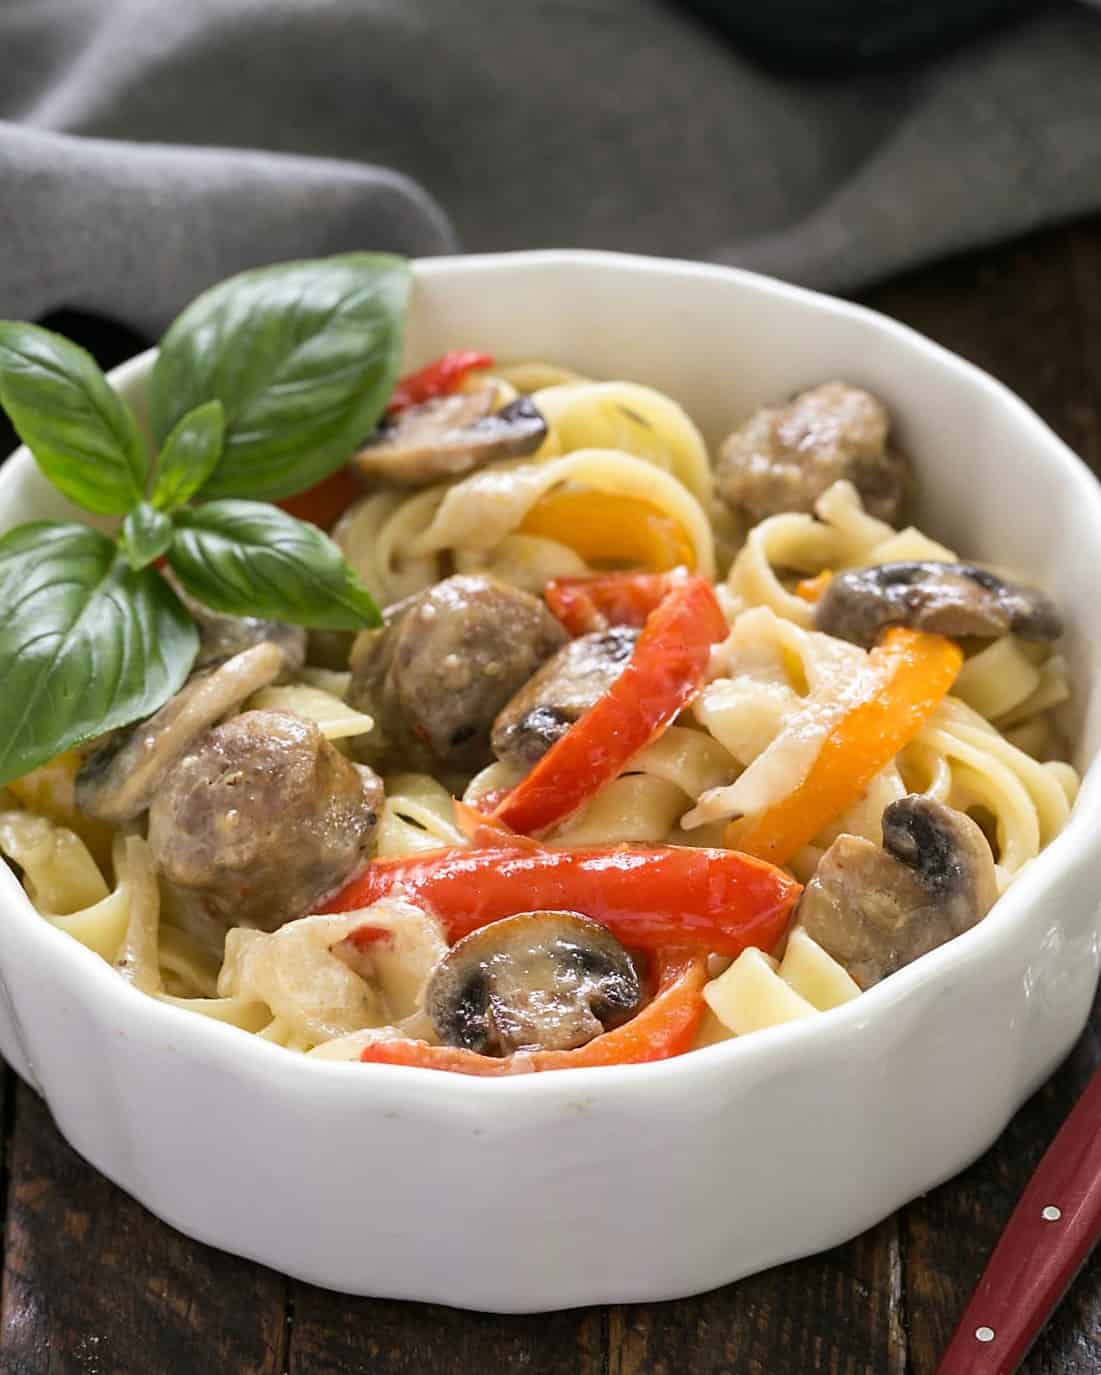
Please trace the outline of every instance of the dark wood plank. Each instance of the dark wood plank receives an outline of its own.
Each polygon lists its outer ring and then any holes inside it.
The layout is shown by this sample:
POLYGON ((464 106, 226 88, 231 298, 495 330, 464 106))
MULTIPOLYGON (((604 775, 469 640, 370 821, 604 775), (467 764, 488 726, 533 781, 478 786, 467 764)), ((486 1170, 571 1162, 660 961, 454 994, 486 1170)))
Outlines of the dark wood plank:
POLYGON ((86 1164, 64 1143, 38 1097, 20 1083, 17 1092, 9 1159, 6 1238, 0 1320, 0 1370, 6 1375, 190 1375, 208 1371, 228 1375, 282 1375, 284 1368, 284 1280, 273 1272, 192 1242, 163 1224, 86 1164))
MULTIPOLYGON (((914 274, 869 293, 867 302, 901 319, 986 368, 1020 394, 1101 474, 1101 220, 1094 220, 914 274)), ((966 1173, 904 1210, 899 1219, 909 1351, 908 1375, 930 1375, 1030 1174, 1101 1058, 1101 1002, 1097 1003, 1089 1029, 1061 1070, 1020 1112, 994 1148, 966 1173)), ((1101 1369, 1101 1258, 1088 1263, 1022 1368, 1026 1375, 1082 1375, 1101 1369)))
POLYGON ((296 1282, 291 1288, 292 1320, 286 1375, 433 1375, 487 1375, 491 1372, 522 1371, 527 1375, 606 1375, 607 1318, 601 1310, 592 1309, 533 1316, 495 1316, 421 1304, 349 1298, 296 1282))
MULTIPOLYGON (((1057 1074, 1026 1104, 994 1147, 971 1169, 905 1210, 900 1219, 904 1253, 910 1348, 910 1375, 930 1375, 1027 1180, 1101 1058, 1101 999, 1097 1000, 1089 1029, 1057 1074)), ((1094 1375, 1101 1367, 1101 1253, 1090 1259, 1021 1369, 1024 1375, 1094 1375)))
POLYGON ((907 1370, 906 1342, 901 1323, 901 1273, 896 1224, 890 1219, 850 1244, 815 1258, 782 1267, 698 1297, 670 1303, 611 1309, 609 1325, 610 1353, 608 1375, 788 1375, 904 1375, 907 1370))

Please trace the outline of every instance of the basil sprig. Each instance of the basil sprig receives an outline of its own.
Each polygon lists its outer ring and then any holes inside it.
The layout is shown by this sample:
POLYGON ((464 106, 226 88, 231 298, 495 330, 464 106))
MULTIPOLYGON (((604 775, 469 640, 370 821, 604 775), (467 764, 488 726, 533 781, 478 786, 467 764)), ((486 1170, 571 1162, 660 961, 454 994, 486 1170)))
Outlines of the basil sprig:
POLYGON ((356 629, 381 624, 378 606, 337 547, 322 531, 260 500, 223 498, 279 498, 306 490, 343 464, 381 416, 397 375, 409 283, 406 263, 386 255, 350 254, 330 259, 282 264, 241 274, 206 292, 174 321, 163 341, 150 386, 151 423, 160 453, 152 452, 135 417, 84 349, 35 325, 0 320, 0 403, 47 478, 72 502, 97 515, 123 518, 114 539, 77 523, 32 522, 0 538, 0 786, 76 744, 149 715, 183 685, 198 649, 194 620, 153 564, 164 556, 185 590, 213 610, 327 629, 356 629))

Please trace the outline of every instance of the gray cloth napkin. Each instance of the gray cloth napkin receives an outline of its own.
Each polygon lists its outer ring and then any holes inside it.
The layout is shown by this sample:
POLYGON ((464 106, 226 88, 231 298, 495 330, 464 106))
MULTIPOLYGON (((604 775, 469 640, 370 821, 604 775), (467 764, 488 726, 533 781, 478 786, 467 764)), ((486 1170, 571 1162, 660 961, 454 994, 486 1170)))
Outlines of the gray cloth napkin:
POLYGON ((1101 12, 1060 7, 909 72, 807 81, 767 74, 682 11, 653 0, 3 0, 0 26, 0 315, 34 317, 61 307, 107 313, 153 335, 204 285, 249 264, 366 246, 417 254, 559 245, 611 248, 744 264, 817 286, 846 289, 925 259, 1101 207, 1101 12))

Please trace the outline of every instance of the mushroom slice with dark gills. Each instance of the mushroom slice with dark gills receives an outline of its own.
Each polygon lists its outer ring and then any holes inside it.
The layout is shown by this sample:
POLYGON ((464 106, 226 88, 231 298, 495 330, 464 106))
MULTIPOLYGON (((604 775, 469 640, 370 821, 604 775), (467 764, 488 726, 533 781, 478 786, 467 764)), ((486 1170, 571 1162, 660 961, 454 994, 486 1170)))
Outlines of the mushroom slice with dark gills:
POLYGON ((152 716, 133 726, 114 732, 86 757, 75 780, 77 806, 84 812, 117 824, 132 820, 145 809, 168 772, 196 737, 240 706, 252 694, 279 679, 286 661, 278 645, 265 640, 231 657, 193 672, 182 688, 152 716))
POLYGON ((954 638, 972 637, 993 638, 1012 633, 1025 640, 1056 640, 1063 632, 1061 613, 1047 594, 1034 587, 1010 582, 992 573, 967 564, 932 562, 897 562, 846 571, 831 578, 815 609, 816 629, 870 649, 885 628, 901 625, 954 638))
POLYGON ((426 989, 425 1009, 441 1042, 495 1057, 520 1051, 567 1050, 582 1046, 606 1030, 624 1023, 639 1010, 643 995, 639 973, 629 953, 606 928, 584 916, 569 911, 537 911, 505 918, 487 925, 456 943, 437 967, 426 989))
POLYGON ((883 846, 849 835, 841 835, 824 854, 799 904, 797 919, 812 938, 845 967, 859 986, 865 989, 976 924, 986 914, 998 896, 993 857, 984 833, 970 817, 923 795, 912 794, 891 803, 883 813, 883 846))
POLYGON ((568 729, 608 691, 631 658, 640 631, 627 627, 615 627, 607 631, 583 635, 567 643, 520 689, 495 720, 491 740, 493 751, 500 760, 528 770, 568 729))
POLYGON ((471 772, 490 762, 490 731, 495 718, 517 691, 567 639, 566 632, 538 598, 486 576, 458 576, 445 580, 404 603, 383 630, 362 632, 353 651, 349 704, 375 718, 375 730, 357 740, 357 755, 371 764, 385 759, 430 769, 438 765, 471 772))
POLYGON ((352 469, 363 478, 382 480, 406 486, 421 486, 461 475, 498 460, 531 454, 538 449, 547 433, 546 421, 529 397, 522 396, 495 412, 495 388, 484 388, 477 391, 434 399, 405 409, 383 422, 374 436, 351 460, 352 469))
POLYGON ((205 733, 174 766, 155 795, 149 813, 149 844, 177 911, 198 935, 239 924, 271 931, 301 914, 351 876, 365 859, 383 803, 383 786, 374 772, 350 762, 325 739, 316 724, 283 711, 259 710, 244 712, 205 733))
POLYGON ((785 406, 762 408, 722 443, 716 470, 718 494, 735 513, 752 523, 781 512, 811 512, 817 499, 837 480, 849 480, 856 488, 869 514, 896 525, 912 480, 909 461, 888 443, 888 417, 885 407, 870 393, 836 380, 801 393, 785 406))

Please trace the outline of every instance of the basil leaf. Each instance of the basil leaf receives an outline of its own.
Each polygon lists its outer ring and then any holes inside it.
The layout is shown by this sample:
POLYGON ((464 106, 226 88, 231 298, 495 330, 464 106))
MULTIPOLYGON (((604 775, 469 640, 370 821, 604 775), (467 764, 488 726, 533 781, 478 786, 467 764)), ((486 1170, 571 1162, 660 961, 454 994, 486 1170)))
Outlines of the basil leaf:
POLYGON ((208 479, 222 454, 224 437, 224 412, 221 402, 214 400, 191 410, 180 419, 168 435, 159 456, 156 480, 151 500, 154 507, 160 510, 172 510, 184 504, 194 496, 208 479))
POLYGON ((147 455, 133 415, 108 382, 90 354, 67 339, 37 326, 0 320, 0 400, 19 435, 51 482, 72 501, 92 512, 109 515, 126 513, 141 499, 147 467, 147 455))
POLYGON ((171 544, 174 531, 171 518, 156 510, 149 503, 143 502, 127 515, 122 528, 122 547, 133 570, 140 570, 165 553, 171 544))
POLYGON ((316 527, 265 503, 228 500, 207 503, 178 512, 176 531, 168 561, 187 591, 208 607, 224 613, 280 620, 315 628, 354 629, 379 625, 382 620, 375 602, 333 542, 316 527))
POLYGON ((202 402, 218 398, 225 408, 225 451, 204 489, 204 496, 279 499, 313 486, 345 462, 379 419, 397 378, 410 276, 404 260, 385 255, 354 253, 326 259, 292 262, 245 272, 206 291, 177 318, 163 340, 151 380, 150 404, 154 433, 162 440, 182 416, 202 402))
POLYGON ((151 569, 133 572, 110 539, 81 525, 37 522, 15 528, 0 540, 0 785, 16 778, 76 744, 149 715, 183 684, 197 651, 198 637, 193 623, 164 579, 151 569))

